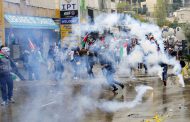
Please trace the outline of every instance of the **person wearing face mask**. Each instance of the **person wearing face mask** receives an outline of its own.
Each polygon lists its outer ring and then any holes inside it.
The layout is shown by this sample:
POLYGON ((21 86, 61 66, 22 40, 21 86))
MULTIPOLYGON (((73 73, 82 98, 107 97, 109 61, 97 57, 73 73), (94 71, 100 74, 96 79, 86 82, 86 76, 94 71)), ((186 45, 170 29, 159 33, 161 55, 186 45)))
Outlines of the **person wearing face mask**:
POLYGON ((1 87, 2 97, 3 102, 0 104, 3 106, 7 104, 8 104, 8 102, 14 103, 13 94, 13 80, 11 74, 11 62, 9 57, 10 53, 10 49, 7 47, 2 47, 1 51, 0 52, 0 83, 1 87))

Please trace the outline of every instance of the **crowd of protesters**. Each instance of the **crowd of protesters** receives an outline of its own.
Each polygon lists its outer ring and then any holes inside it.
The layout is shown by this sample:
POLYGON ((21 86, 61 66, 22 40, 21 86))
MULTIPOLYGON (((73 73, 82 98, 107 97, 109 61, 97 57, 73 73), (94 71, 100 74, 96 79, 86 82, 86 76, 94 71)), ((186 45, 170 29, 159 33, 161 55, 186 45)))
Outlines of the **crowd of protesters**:
MULTIPOLYGON (((114 35, 110 33, 99 34, 96 32, 92 33, 87 33, 84 38, 81 46, 70 46, 66 44, 62 47, 60 47, 56 44, 51 45, 49 48, 48 55, 47 57, 43 57, 41 53, 40 49, 34 45, 30 39, 29 43, 31 48, 29 50, 25 50, 22 54, 21 58, 23 62, 23 65, 27 74, 28 78, 23 77, 19 72, 15 64, 12 60, 9 55, 10 49, 7 47, 1 47, 0 56, 0 77, 2 97, 3 100, 2 105, 4 105, 10 102, 14 102, 13 97, 12 99, 13 93, 13 82, 11 74, 12 70, 21 80, 42 80, 41 75, 41 69, 43 63, 47 69, 47 74, 53 77, 53 80, 58 81, 64 79, 64 70, 71 66, 73 76, 71 77, 75 80, 81 78, 81 73, 83 69, 89 79, 93 79, 96 77, 93 71, 94 64, 100 64, 101 66, 102 72, 106 79, 108 84, 112 87, 114 91, 118 90, 117 85, 119 85, 123 90, 124 86, 121 82, 114 80, 114 75, 116 71, 116 65, 119 65, 124 58, 132 52, 137 45, 140 45, 139 42, 141 40, 134 36, 134 37, 125 39, 122 37, 114 37, 114 35)), ((163 69, 162 76, 162 81, 166 87, 167 82, 167 78, 168 64, 160 61, 160 65, 163 69)), ((154 37, 150 32, 149 34, 145 35, 145 39, 150 40, 151 44, 156 45, 157 51, 161 51, 158 43, 154 37)), ((145 74, 149 73, 148 72, 146 61, 139 62, 137 69, 143 66, 145 70, 145 74)), ((170 48, 165 43, 165 51, 171 52, 170 48)), ((134 68, 135 67, 131 67, 131 73, 134 68)), ((184 65, 184 62, 181 62, 181 65, 184 65)), ((148 53, 143 55, 149 55, 148 53)))

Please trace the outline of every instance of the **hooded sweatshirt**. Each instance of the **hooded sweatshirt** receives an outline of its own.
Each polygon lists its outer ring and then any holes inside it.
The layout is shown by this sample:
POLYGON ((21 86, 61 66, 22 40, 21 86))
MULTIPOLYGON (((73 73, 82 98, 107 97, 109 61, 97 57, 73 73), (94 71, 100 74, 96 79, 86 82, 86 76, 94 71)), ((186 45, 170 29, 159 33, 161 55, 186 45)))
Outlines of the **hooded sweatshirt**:
POLYGON ((0 50, 0 73, 7 73, 11 71, 10 60, 9 61, 8 57, 6 57, 0 50))

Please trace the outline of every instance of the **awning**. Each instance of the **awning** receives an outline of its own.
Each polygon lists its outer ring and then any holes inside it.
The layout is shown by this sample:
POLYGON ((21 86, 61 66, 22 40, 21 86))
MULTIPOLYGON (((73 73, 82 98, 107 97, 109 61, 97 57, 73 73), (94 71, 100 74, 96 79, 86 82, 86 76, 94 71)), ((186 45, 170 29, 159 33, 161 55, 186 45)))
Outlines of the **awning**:
POLYGON ((5 18, 11 26, 11 27, 16 28, 32 28, 47 29, 57 29, 59 28, 57 24, 56 26, 56 24, 51 18, 35 17, 27 16, 13 15, 5 14, 4 16, 5 18))

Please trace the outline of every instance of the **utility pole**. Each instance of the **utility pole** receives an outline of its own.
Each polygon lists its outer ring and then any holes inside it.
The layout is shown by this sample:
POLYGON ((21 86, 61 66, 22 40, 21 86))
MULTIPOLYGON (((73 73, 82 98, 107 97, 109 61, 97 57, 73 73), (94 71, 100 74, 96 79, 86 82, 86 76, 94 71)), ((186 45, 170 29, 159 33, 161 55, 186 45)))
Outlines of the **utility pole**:
POLYGON ((4 28, 5 30, 4 21, 4 9, 3 4, 4 0, 0 0, 0 45, 4 44, 3 45, 5 44, 5 31, 4 28))

